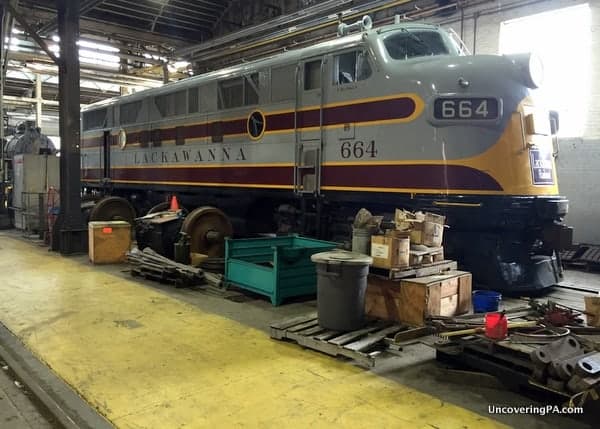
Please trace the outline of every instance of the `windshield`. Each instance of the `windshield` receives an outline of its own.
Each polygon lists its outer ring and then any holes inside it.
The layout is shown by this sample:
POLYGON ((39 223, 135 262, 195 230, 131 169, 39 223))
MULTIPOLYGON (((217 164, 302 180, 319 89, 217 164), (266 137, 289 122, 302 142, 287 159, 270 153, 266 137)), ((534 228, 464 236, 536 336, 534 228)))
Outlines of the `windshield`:
POLYGON ((441 36, 439 32, 433 31, 410 31, 406 29, 400 29, 402 30, 385 38, 384 44, 388 53, 393 59, 400 60, 416 57, 438 55, 444 55, 449 54, 448 48, 441 36))

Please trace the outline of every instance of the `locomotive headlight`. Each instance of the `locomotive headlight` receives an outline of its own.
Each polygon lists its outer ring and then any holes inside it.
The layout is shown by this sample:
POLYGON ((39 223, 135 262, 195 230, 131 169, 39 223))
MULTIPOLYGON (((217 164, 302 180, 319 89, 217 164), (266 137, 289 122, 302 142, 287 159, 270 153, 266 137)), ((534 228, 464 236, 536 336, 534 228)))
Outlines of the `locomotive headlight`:
POLYGON ((543 63, 540 57, 532 53, 529 57, 528 71, 530 83, 534 86, 529 86, 535 89, 540 87, 543 81, 544 71, 543 67, 543 63))
POLYGON ((535 89, 541 86, 543 78, 543 64, 540 57, 532 53, 526 53, 522 54, 514 54, 506 56, 517 68, 525 85, 531 89, 535 89))

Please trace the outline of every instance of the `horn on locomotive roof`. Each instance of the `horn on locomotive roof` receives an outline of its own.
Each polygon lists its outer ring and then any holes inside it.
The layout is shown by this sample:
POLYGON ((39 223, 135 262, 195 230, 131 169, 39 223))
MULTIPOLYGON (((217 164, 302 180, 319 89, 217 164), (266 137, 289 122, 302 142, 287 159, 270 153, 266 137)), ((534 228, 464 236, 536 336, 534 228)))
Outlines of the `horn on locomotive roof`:
POLYGON ((338 36, 347 36, 350 32, 358 30, 361 31, 365 31, 371 29, 373 24, 371 17, 368 15, 364 15, 361 20, 357 21, 353 24, 349 24, 340 23, 338 26, 338 36))

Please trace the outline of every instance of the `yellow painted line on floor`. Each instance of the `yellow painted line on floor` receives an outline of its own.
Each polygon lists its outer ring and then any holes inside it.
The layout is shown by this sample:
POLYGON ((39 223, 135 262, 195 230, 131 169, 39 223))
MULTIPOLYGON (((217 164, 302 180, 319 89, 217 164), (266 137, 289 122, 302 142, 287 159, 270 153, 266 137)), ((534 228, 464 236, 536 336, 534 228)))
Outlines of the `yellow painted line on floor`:
POLYGON ((0 234, 0 320, 42 360, 119 428, 285 427, 402 428, 483 428, 502 427, 499 423, 335 359, 270 339, 265 333, 219 316, 205 312, 162 293, 98 270, 86 263, 49 253, 43 248, 0 234))

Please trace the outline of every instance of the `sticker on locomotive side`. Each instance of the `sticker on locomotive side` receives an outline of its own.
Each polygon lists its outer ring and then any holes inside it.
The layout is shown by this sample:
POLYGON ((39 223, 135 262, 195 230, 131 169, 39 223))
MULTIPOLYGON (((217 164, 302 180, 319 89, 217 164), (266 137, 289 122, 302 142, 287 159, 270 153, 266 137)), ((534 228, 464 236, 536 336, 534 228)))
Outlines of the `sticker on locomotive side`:
POLYGON ((551 151, 547 150, 543 150, 536 148, 530 149, 530 159, 532 174, 532 180, 534 185, 554 185, 553 170, 553 160, 551 151))

